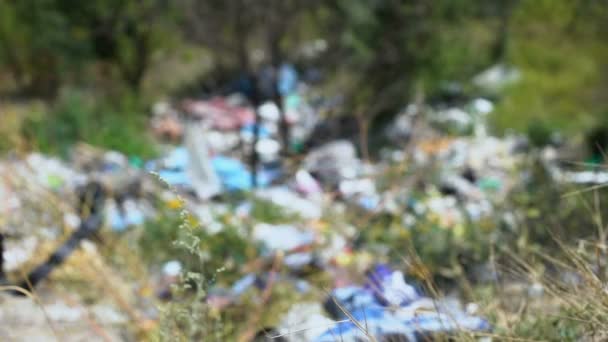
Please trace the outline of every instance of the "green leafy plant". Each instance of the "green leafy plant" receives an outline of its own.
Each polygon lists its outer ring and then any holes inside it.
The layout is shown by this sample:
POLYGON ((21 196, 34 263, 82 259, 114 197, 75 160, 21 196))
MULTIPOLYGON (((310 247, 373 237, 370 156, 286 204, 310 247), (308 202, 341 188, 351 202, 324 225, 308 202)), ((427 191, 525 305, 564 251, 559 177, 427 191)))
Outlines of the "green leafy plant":
POLYGON ((48 111, 39 111, 30 113, 21 125, 23 135, 36 148, 46 153, 65 154, 74 143, 81 141, 105 148, 119 151, 129 155, 133 155, 145 158, 155 155, 154 145, 148 135, 144 133, 146 125, 146 117, 141 114, 142 108, 137 102, 127 96, 112 104, 103 104, 103 100, 94 101, 83 94, 75 92, 68 92, 48 111))

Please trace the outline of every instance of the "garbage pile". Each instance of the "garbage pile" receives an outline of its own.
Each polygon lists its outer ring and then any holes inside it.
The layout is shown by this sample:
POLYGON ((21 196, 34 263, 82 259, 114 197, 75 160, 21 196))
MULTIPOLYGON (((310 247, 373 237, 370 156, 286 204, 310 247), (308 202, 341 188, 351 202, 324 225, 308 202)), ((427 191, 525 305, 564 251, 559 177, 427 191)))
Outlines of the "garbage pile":
MULTIPOLYGON (((411 235, 420 224, 450 233, 453 238, 466 240, 465 227, 484 221, 502 219, 497 213, 502 202, 522 179, 522 162, 527 143, 519 137, 498 138, 488 135, 486 117, 493 109, 493 103, 480 97, 462 105, 410 105, 397 115, 386 132, 392 143, 383 148, 377 161, 362 161, 355 145, 351 140, 334 140, 294 157, 284 157, 285 152, 299 152, 316 125, 322 121, 322 106, 311 105, 306 85, 298 83, 297 74, 285 65, 280 90, 283 104, 265 101, 256 108, 238 94, 155 104, 150 127, 158 138, 171 143, 160 158, 146 161, 82 144, 74 146, 69 162, 35 153, 22 158, 12 158, 0 162, 0 229, 9 237, 4 250, 5 270, 12 273, 29 264, 43 240, 56 240, 79 225, 81 215, 76 210, 76 189, 94 179, 109 191, 104 210, 106 228, 119 238, 161 217, 166 210, 184 210, 206 238, 230 231, 245 246, 239 252, 251 259, 231 260, 232 246, 192 245, 210 250, 200 251, 202 257, 225 263, 232 280, 228 283, 217 281, 207 292, 205 304, 218 311, 245 305, 252 292, 261 297, 279 283, 290 287, 299 299, 271 323, 283 337, 293 340, 334 341, 338 335, 343 341, 398 336, 420 341, 436 333, 487 332, 492 327, 472 309, 462 310, 457 299, 431 298, 423 292, 417 280, 408 276, 409 269, 391 259, 389 251, 406 247, 390 245, 394 228, 399 236, 411 235), (378 217, 386 214, 400 224, 373 232, 363 222, 363 216, 378 217), (281 120, 289 125, 289 146, 281 145, 281 120), (252 150, 260 157, 254 171, 251 166, 252 150), (379 243, 368 236, 373 233, 384 237, 379 243), (321 286, 329 286, 331 292, 318 294, 321 286), (264 206, 270 206, 264 217, 257 212, 264 206), (390 261, 397 269, 381 264, 390 261)), ((171 299, 171 287, 186 267, 183 260, 169 259, 153 268, 157 301, 171 299)), ((590 182, 605 175, 565 174, 571 182, 590 182)), ((264 298, 253 302, 264 307, 264 298)), ((139 287, 129 292, 136 298, 139 287)))
MULTIPOLYGON (((422 219, 435 221, 438 226, 459 234, 462 225, 494 215, 494 206, 506 197, 517 178, 522 141, 514 136, 502 139, 486 135, 484 118, 492 109, 491 101, 476 99, 463 110, 433 111, 429 119, 429 137, 414 141, 413 155, 405 157, 403 144, 411 144, 412 109, 397 117, 391 135, 397 137, 397 144, 387 149, 384 158, 374 163, 364 162, 359 157, 355 145, 347 140, 337 140, 310 150, 302 160, 290 169, 277 162, 280 148, 276 124, 279 119, 278 106, 266 103, 257 109, 263 119, 263 125, 259 127, 260 141, 274 141, 272 149, 259 149, 263 166, 257 172, 257 188, 252 192, 256 199, 266 201, 292 215, 290 221, 280 223, 256 222, 251 209, 255 204, 247 200, 236 205, 235 210, 243 225, 253 218, 250 232, 244 234, 261 248, 258 255, 264 266, 246 274, 230 286, 217 286, 209 293, 208 304, 219 310, 241 305, 243 296, 251 291, 261 294, 276 283, 290 284, 300 296, 309 294, 315 286, 305 274, 319 272, 327 274, 335 280, 334 288, 325 302, 338 305, 325 305, 326 313, 316 309, 311 318, 317 324, 322 323, 328 329, 313 329, 318 335, 313 337, 308 328, 289 326, 284 322, 276 328, 280 335, 299 340, 298 334, 289 331, 306 331, 304 340, 334 340, 335 336, 354 341, 370 334, 376 337, 400 336, 415 340, 434 333, 454 333, 458 331, 486 331, 490 329, 488 322, 461 309, 455 300, 438 300, 423 296, 421 292, 404 281, 403 273, 381 267, 372 272, 377 279, 359 287, 347 274, 354 269, 361 273, 374 268, 374 258, 386 259, 386 255, 375 255, 355 245, 359 235, 356 228, 348 225, 327 227, 328 216, 351 209, 372 214, 388 213, 401 216, 406 229, 422 219), (430 170, 421 183, 402 187, 383 184, 382 177, 387 170, 405 162, 409 171, 430 170), (445 138, 440 132, 446 125, 460 125, 458 131, 465 131, 468 124, 475 135, 445 138), (278 259, 287 273, 279 273, 272 266, 278 259), (368 331, 362 331, 358 321, 365 319, 368 331), (269 165, 276 167, 271 173, 269 165)), ((199 116, 209 120, 207 124, 193 125, 209 140, 196 146, 209 146, 200 158, 187 144, 172 151, 165 158, 147 165, 170 185, 195 193, 199 199, 210 199, 209 194, 247 190, 252 190, 251 173, 248 167, 252 127, 243 110, 223 113, 234 118, 230 125, 216 125, 213 103, 223 103, 216 99, 209 103, 201 103, 197 110, 199 116), (206 180, 206 186, 198 188, 195 180, 196 172, 188 171, 192 162, 202 165, 205 159, 208 170, 198 173, 198 178, 206 180), (234 141, 230 146, 209 142, 214 136, 219 141, 234 141)), ((193 213, 209 212, 201 207, 214 206, 213 202, 190 203, 193 213)), ((222 229, 206 220, 202 227, 216 232, 222 229)))
POLYGON ((153 107, 152 128, 159 138, 167 137, 172 141, 181 141, 181 145, 172 151, 162 160, 146 165, 146 170, 158 172, 161 178, 172 186, 189 186, 199 198, 211 198, 224 190, 231 191, 251 190, 253 173, 255 171, 257 185, 264 187, 281 177, 280 156, 286 150, 299 150, 318 121, 317 112, 306 99, 306 89, 305 85, 297 86, 297 75, 292 67, 285 66, 281 69, 282 81, 278 83, 283 100, 280 106, 272 101, 263 102, 258 108, 253 108, 243 96, 237 93, 224 97, 213 97, 209 99, 186 99, 177 104, 159 103, 153 107), (289 146, 282 147, 280 141, 281 127, 283 123, 289 127, 289 146), (254 150, 261 161, 254 170, 250 170, 249 160, 254 150), (259 116, 259 122, 255 120, 256 110, 259 116))

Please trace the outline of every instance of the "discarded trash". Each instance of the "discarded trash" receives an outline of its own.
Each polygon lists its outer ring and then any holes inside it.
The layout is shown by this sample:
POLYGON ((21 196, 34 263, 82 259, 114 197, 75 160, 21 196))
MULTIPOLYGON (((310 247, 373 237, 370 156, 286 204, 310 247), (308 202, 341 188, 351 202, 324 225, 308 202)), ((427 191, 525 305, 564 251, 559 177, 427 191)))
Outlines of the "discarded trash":
POLYGON ((512 83, 520 79, 520 73, 517 69, 507 66, 500 64, 498 64, 491 67, 477 75, 473 79, 473 83, 479 87, 492 91, 497 91, 508 84, 512 83))
POLYGON ((253 230, 253 238, 257 241, 262 242, 269 250, 274 251, 280 250, 285 251, 290 251, 302 246, 311 245, 314 241, 314 234, 311 232, 303 232, 292 226, 284 225, 276 226, 260 223, 255 226, 253 230))
POLYGON ((208 123, 214 128, 227 131, 239 129, 239 128, 248 124, 252 124, 255 120, 255 116, 253 112, 250 108, 235 106, 230 104, 223 98, 215 98, 209 101, 198 101, 188 100, 183 103, 183 107, 186 112, 201 119, 208 123))
MULTIPOLYGON (((192 186, 199 198, 206 199, 210 198, 220 193, 221 189, 220 181, 211 161, 211 153, 204 135, 205 131, 201 125, 195 122, 191 122, 186 126, 185 137, 185 144, 188 152, 186 169, 192 186)), ((186 160, 180 160, 182 163, 186 160)))
POLYGON ((309 195, 321 193, 322 189, 316 179, 314 179, 310 173, 304 170, 297 170, 295 177, 296 189, 305 195, 309 195))
POLYGON ((312 302, 294 304, 283 317, 277 329, 279 333, 292 342, 303 342, 314 341, 315 338, 320 335, 329 327, 335 325, 334 321, 330 319, 323 314, 323 309, 320 304, 312 302))
POLYGON ((287 63, 283 63, 279 69, 278 90, 281 95, 285 96, 295 91, 297 85, 298 79, 298 74, 296 70, 293 65, 287 63))
POLYGON ((347 141, 342 140, 332 142, 310 152, 303 163, 307 171, 319 176, 320 182, 333 186, 337 186, 341 180, 348 178, 352 178, 356 176, 360 165, 357 157, 355 148, 353 144, 347 141))
POLYGON ((365 287, 352 286, 345 288, 338 288, 332 292, 332 298, 328 299, 326 307, 339 321, 324 333, 315 339, 315 341, 333 341, 337 335, 345 341, 357 341, 361 339, 365 339, 368 334, 380 339, 388 336, 395 337, 399 336, 410 341, 431 337, 433 333, 445 333, 463 331, 487 331, 491 328, 486 320, 468 314, 447 301, 435 300, 422 296, 412 287, 403 281, 403 275, 384 266, 377 266, 370 274, 370 283, 365 287), (348 317, 343 310, 349 312, 348 317), (363 332, 360 327, 365 327, 363 332))
MULTIPOLYGON (((321 98, 299 81, 295 67, 285 64, 280 67, 278 89, 273 77, 268 79, 272 97, 257 108, 261 120, 256 125, 254 111, 241 96, 232 95, 204 100, 187 100, 174 109, 169 102, 156 104, 151 122, 153 133, 176 144, 164 146, 164 157, 151 161, 82 145, 74 147, 70 162, 32 152, 27 158, 0 162, 0 194, 0 228, 12 233, 23 227, 40 227, 40 236, 5 243, 5 271, 13 271, 27 264, 38 247, 46 238, 60 239, 63 226, 71 230, 84 223, 77 212, 63 208, 58 222, 29 224, 20 218, 34 199, 46 199, 47 193, 69 198, 78 186, 93 178, 112 190, 112 195, 105 200, 104 223, 122 238, 130 238, 131 231, 120 234, 168 211, 181 212, 196 234, 205 234, 201 244, 193 237, 191 248, 201 248, 201 258, 208 261, 221 255, 231 273, 227 282, 205 290, 207 303, 215 310, 243 304, 251 291, 272 291, 273 282, 286 282, 294 293, 313 293, 317 284, 308 275, 318 271, 321 279, 336 283, 323 313, 319 303, 292 303, 275 330, 295 341, 363 340, 368 333, 379 339, 397 336, 417 341, 438 332, 451 334, 462 330, 489 331, 488 321, 476 316, 477 304, 469 303, 465 312, 454 300, 429 298, 401 272, 382 265, 374 268, 360 285, 352 285, 349 276, 358 276, 373 263, 391 259, 396 244, 413 237, 424 249, 448 236, 451 241, 468 242, 470 225, 490 222, 515 227, 519 213, 500 209, 501 200, 528 175, 520 171, 521 152, 529 148, 520 136, 491 137, 487 131, 486 115, 494 111, 494 103, 482 97, 457 103, 407 105, 385 130, 392 143, 369 161, 359 159, 355 145, 349 140, 332 140, 301 155, 282 156, 282 148, 304 153, 311 130, 326 116, 324 112, 340 103, 340 99, 321 98), (268 218, 258 214, 256 201, 241 191, 250 191, 255 198, 271 202, 290 215, 290 222, 282 222, 272 205, 268 218), (281 115, 274 91, 279 90, 290 129, 289 146, 281 146, 279 134, 281 115), (235 237, 221 245, 221 253, 207 250, 206 242, 229 232, 235 237), (251 156, 254 150, 259 158, 256 173, 258 189, 252 190, 251 156), (12 175, 23 175, 28 192, 17 193, 12 175), (142 165, 172 186, 169 190, 142 171, 142 165), (368 329, 365 333, 344 313, 343 308, 368 329), (437 234, 437 241, 420 232, 420 227, 437 234), (280 270, 274 270, 273 260, 281 260, 280 270), (256 128, 259 139, 252 145, 256 128)), ((188 269, 189 264, 176 253, 157 265, 150 297, 171 298, 171 288, 188 269)), ((557 167, 557 148, 543 150, 543 159, 556 181, 584 184, 608 183, 608 174, 596 168, 577 172, 557 167)), ((477 78, 479 85, 503 84, 516 80, 517 71, 498 65, 477 78)), ((544 290, 535 283, 527 290, 530 297, 540 297, 544 290)))
POLYGON ((273 139, 262 139, 257 142, 255 149, 258 154, 259 154, 261 159, 265 162, 269 162, 277 159, 279 151, 280 151, 281 147, 279 142, 273 139))
POLYGON ((306 219, 317 219, 321 217, 322 211, 321 204, 308 199, 303 198, 299 196, 285 187, 271 187, 273 188, 263 189, 256 191, 256 196, 260 197, 260 198, 269 200, 276 205, 285 208, 288 212, 295 213, 306 219))

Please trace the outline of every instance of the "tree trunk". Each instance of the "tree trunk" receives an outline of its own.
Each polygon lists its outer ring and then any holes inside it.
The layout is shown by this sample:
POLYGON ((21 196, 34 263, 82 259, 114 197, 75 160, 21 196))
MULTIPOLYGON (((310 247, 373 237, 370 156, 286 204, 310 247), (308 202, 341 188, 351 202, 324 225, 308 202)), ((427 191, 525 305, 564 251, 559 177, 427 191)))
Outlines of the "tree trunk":
POLYGON ((359 142, 361 150, 362 157, 364 161, 368 162, 370 161, 369 146, 368 147, 369 141, 369 125, 370 123, 368 119, 366 119, 361 111, 357 111, 356 118, 358 123, 359 129, 359 142))
POLYGON ((135 56, 134 60, 119 60, 118 62, 120 71, 121 71, 123 78, 131 90, 135 93, 139 93, 145 73, 149 65, 150 53, 150 38, 148 32, 136 32, 130 37, 129 37, 135 50, 135 56))
POLYGON ((517 1, 508 1, 504 6, 501 11, 500 16, 500 21, 496 38, 492 51, 492 60, 495 64, 496 62, 501 63, 505 62, 507 57, 509 37, 509 31, 512 14, 514 8, 516 7, 517 1))
POLYGON ((258 156, 257 152, 255 148, 259 139, 259 132, 260 116, 258 110, 260 103, 257 76, 254 72, 250 72, 250 78, 252 82, 252 89, 251 102, 254 109, 255 114, 255 118, 253 130, 253 140, 252 144, 250 160, 251 176, 251 180, 252 188, 257 188, 257 178, 258 156))
POLYGON ((274 72, 274 78, 273 101, 278 107, 280 116, 279 127, 279 131, 281 142, 283 147, 282 152, 284 154, 288 154, 289 150, 289 127, 287 121, 283 104, 283 94, 280 93, 279 89, 280 75, 280 71, 282 59, 282 55, 280 49, 280 38, 275 34, 271 34, 271 61, 274 72))

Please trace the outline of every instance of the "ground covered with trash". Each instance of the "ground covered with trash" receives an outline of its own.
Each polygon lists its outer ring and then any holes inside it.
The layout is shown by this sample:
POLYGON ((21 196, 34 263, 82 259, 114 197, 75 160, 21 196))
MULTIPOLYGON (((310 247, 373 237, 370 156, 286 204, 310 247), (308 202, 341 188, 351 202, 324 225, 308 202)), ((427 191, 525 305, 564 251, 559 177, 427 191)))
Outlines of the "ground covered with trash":
MULTIPOLYGON (((38 153, 8 155, 0 161, 0 228, 3 233, 3 294, 0 300, 0 336, 5 340, 140 340, 162 338, 168 340, 260 340, 295 341, 424 340, 428 338, 512 338, 523 336, 581 337, 588 333, 563 321, 538 317, 581 314, 575 310, 564 313, 559 290, 548 285, 547 278, 577 287, 586 282, 583 272, 549 263, 543 247, 559 248, 558 236, 567 238, 572 223, 586 220, 579 232, 593 226, 595 217, 581 218, 586 209, 563 195, 584 185, 605 184, 608 175, 598 167, 572 167, 562 161, 578 159, 575 141, 561 141, 538 149, 522 135, 492 136, 487 124, 495 103, 482 96, 451 102, 411 103, 374 134, 382 139, 372 157, 362 155, 355 136, 332 138, 322 128, 332 124, 327 114, 339 100, 323 97, 314 88, 297 81, 296 71, 285 65, 281 84, 282 106, 269 100, 255 108, 239 93, 208 98, 180 98, 156 104, 152 109, 150 129, 161 149, 160 157, 147 160, 81 143, 73 145, 67 159, 38 153), (540 227, 557 222, 565 227, 557 233, 540 227), (281 140, 283 121, 289 129, 287 149, 281 140)), ((476 82, 495 82, 497 68, 479 76, 476 82)), ((507 80, 518 75, 501 70, 507 80)), ((587 251, 583 240, 579 240, 579 250, 587 251)))

